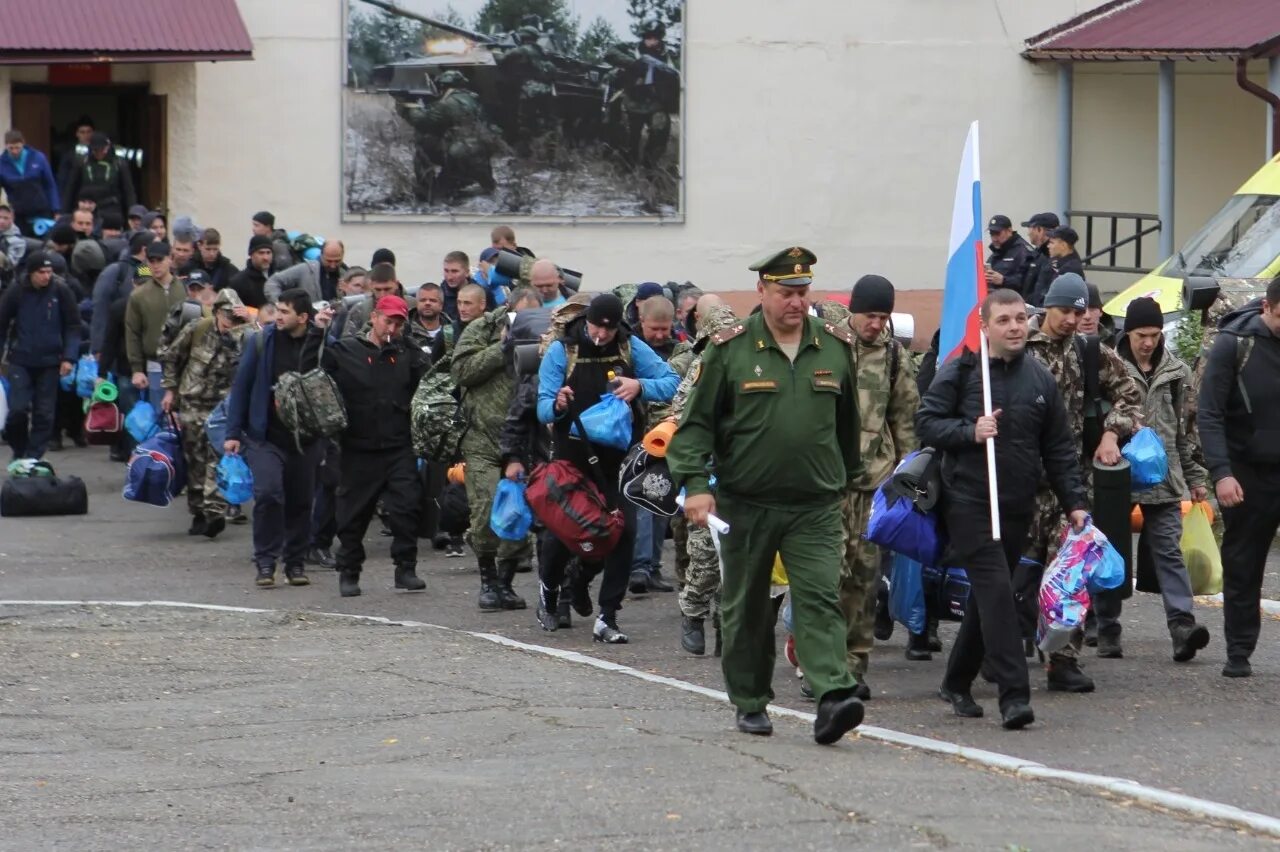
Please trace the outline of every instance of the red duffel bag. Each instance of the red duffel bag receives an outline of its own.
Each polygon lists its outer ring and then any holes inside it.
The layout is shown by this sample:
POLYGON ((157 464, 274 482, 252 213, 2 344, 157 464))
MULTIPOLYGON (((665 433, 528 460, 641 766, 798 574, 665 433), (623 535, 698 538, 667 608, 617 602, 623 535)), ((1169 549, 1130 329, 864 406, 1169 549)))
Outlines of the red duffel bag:
MULTIPOLYGON (((569 461, 558 460, 536 466, 529 475, 525 496, 533 514, 553 535, 573 553, 584 559, 594 561, 603 559, 615 549, 623 533, 625 523, 621 510, 610 507, 598 485, 586 474, 569 461)), ((596 475, 604 480, 595 451, 588 441, 589 460, 596 475)), ((579 425, 579 435, 587 432, 579 425)))
POLYGON ((116 404, 112 402, 96 401, 90 405, 85 420, 83 429, 86 441, 92 445, 112 445, 118 440, 124 427, 123 418, 116 404))

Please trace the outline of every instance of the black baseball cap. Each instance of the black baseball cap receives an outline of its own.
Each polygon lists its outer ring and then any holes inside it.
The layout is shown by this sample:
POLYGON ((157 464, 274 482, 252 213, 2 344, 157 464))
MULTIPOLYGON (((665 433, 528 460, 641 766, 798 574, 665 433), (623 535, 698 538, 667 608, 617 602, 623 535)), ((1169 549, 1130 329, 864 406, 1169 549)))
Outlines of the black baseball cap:
POLYGON ((202 270, 197 270, 190 271, 185 280, 188 288, 196 287, 209 288, 213 287, 214 283, 207 274, 202 270))
POLYGON ((1022 222, 1022 227, 1038 227, 1051 229, 1058 228, 1060 224, 1059 218, 1055 213, 1048 212, 1034 214, 1029 220, 1022 222))
POLYGON ((146 258, 157 258, 168 257, 171 253, 171 248, 168 242, 163 240, 156 240, 148 245, 146 249, 146 258))
POLYGON ((1004 230, 1012 228, 1012 222, 1008 216, 1001 214, 997 214, 991 218, 988 224, 988 233, 998 233, 1004 230))

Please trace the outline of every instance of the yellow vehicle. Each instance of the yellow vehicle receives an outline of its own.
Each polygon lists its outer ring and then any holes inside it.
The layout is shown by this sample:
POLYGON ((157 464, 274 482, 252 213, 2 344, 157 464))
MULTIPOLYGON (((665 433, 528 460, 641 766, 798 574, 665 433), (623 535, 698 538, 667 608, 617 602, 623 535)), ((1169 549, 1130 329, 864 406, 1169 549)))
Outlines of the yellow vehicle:
POLYGON ((1156 299, 1166 316, 1180 313, 1184 308, 1184 286, 1189 278, 1211 279, 1224 290, 1250 291, 1251 295, 1259 295, 1280 272, 1280 155, 1276 155, 1252 176, 1227 202, 1175 255, 1115 297, 1103 307, 1107 314, 1122 319, 1130 301, 1143 296, 1156 299))

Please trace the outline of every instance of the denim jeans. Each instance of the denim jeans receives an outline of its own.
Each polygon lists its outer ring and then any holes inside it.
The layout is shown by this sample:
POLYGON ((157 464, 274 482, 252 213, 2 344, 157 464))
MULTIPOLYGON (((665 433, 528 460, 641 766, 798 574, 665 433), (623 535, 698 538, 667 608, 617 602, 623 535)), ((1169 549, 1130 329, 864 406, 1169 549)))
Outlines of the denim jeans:
POLYGON ((643 571, 651 574, 661 568, 662 550, 668 525, 670 521, 669 517, 656 515, 646 510, 636 508, 636 524, 635 543, 631 568, 633 572, 643 571))
POLYGON ((9 368, 9 412, 4 430, 14 458, 42 458, 53 433, 59 386, 60 366, 33 367, 11 364, 9 368))

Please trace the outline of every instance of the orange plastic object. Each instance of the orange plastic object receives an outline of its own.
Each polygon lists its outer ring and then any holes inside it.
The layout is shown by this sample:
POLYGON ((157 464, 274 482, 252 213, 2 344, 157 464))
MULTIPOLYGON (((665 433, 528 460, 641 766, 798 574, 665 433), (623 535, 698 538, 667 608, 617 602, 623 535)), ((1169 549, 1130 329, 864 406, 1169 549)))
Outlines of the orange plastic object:
MULTIPOLYGON (((1131 531, 1136 534, 1141 532, 1143 528, 1143 516, 1139 505, 1135 505, 1131 517, 1131 531)), ((1181 502, 1181 516, 1185 518, 1189 513, 1194 504, 1193 501, 1185 500, 1181 502)), ((1205 501, 1205 508, 1209 522, 1212 524, 1214 520, 1214 511, 1212 505, 1205 501)))
POLYGON ((661 422, 644 436, 643 441, 644 450, 652 456, 659 458, 664 457, 671 440, 676 431, 676 424, 668 422, 661 422))
POLYGON ((450 467, 447 473, 447 482, 454 484, 460 484, 464 483, 466 466, 465 461, 450 467))

